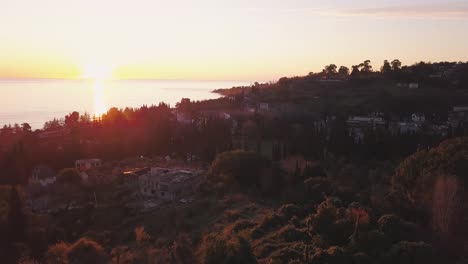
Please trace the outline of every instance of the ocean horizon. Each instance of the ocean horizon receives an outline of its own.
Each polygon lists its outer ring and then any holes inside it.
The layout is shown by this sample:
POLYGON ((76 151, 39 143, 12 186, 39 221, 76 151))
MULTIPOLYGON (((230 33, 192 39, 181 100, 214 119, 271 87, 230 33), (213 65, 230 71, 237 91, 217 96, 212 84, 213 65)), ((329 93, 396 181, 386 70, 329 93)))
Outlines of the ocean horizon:
POLYGON ((131 79, 100 81, 81 79, 0 79, 1 106, 0 111, 0 125, 29 123, 33 129, 41 129, 45 122, 57 118, 62 118, 71 112, 76 111, 83 113, 87 112, 91 115, 100 115, 112 107, 122 108, 129 107, 140 107, 144 105, 156 105, 163 102, 173 106, 183 98, 188 98, 195 101, 220 98, 220 95, 211 91, 221 88, 229 88, 234 86, 251 85, 252 81, 182 80, 165 80, 131 79))

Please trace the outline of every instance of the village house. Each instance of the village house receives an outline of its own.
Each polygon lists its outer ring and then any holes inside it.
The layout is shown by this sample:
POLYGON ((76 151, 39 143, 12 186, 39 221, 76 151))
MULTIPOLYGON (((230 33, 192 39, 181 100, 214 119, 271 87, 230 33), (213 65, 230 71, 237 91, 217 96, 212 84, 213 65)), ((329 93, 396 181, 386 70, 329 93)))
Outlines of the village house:
POLYGON ((356 143, 360 142, 364 139, 364 135, 366 131, 371 130, 375 130, 379 128, 385 127, 386 123, 383 117, 383 113, 374 113, 368 116, 350 116, 346 122, 347 123, 348 131, 349 135, 353 138, 356 143))
POLYGON ((141 195, 147 197, 152 197, 168 201, 175 201, 181 199, 182 197, 192 195, 200 182, 201 171, 195 171, 175 169, 171 169, 155 167, 148 170, 143 174, 138 177, 139 190, 141 195))
POLYGON ((457 106, 452 108, 452 109, 453 110, 448 113, 448 121, 449 125, 453 128, 462 127, 464 127, 468 126, 468 106, 457 106))
POLYGON ((168 174, 170 171, 169 169, 154 167, 155 168, 151 168, 149 172, 145 174, 140 176, 138 179, 140 193, 144 196, 151 197, 158 197, 159 181, 161 176, 168 174))
POLYGON ((262 103, 258 103, 257 106, 257 110, 260 112, 266 112, 270 110, 269 104, 264 102, 260 102, 262 103))
POLYGON ((420 123, 412 122, 392 122, 390 125, 390 131, 393 135, 406 134, 412 134, 417 133, 421 131, 421 125, 420 123))
POLYGON ((56 181, 56 172, 52 169, 50 167, 44 166, 38 166, 33 169, 32 172, 29 182, 30 185, 39 185, 42 187, 47 187, 47 186, 55 183, 56 181))
POLYGON ((419 88, 419 84, 417 83, 409 83, 408 88, 411 89, 418 89, 419 88))
POLYGON ((98 159, 85 159, 81 160, 76 160, 75 163, 75 168, 80 171, 86 171, 92 168, 102 166, 102 160, 98 159))
POLYGON ((140 179, 149 173, 151 169, 148 167, 144 167, 146 168, 140 168, 126 171, 122 173, 123 178, 126 185, 131 186, 139 186, 140 179))
POLYGON ((426 120, 425 115, 421 113, 414 113, 411 115, 411 119, 413 122, 420 123, 424 123, 426 120))
POLYGON ((183 170, 178 170, 161 176, 158 187, 159 193, 159 197, 163 200, 172 201, 176 201, 186 196, 193 195, 200 182, 201 174, 200 172, 195 172, 183 170))

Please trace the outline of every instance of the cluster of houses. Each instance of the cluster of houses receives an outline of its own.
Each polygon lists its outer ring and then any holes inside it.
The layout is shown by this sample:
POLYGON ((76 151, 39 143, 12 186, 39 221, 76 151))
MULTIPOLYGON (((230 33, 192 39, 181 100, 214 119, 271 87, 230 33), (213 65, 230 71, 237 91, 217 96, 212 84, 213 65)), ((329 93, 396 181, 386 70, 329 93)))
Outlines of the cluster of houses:
MULTIPOLYGON (((83 183, 91 185, 96 184, 110 183, 114 181, 120 176, 121 182, 125 188, 131 190, 135 197, 139 197, 145 200, 178 201, 184 198, 187 198, 194 194, 196 189, 201 182, 203 172, 198 170, 193 170, 174 168, 147 167, 138 169, 128 170, 117 173, 107 169, 108 165, 103 163, 101 159, 84 159, 75 161, 75 168, 80 174, 83 183)), ((49 189, 57 180, 57 172, 47 166, 39 166, 33 169, 29 182, 28 187, 30 199, 28 204, 34 211, 46 211, 51 210, 49 203, 49 189)))
POLYGON ((446 136, 449 132, 450 128, 454 129, 460 127, 468 127, 468 106, 461 106, 457 107, 453 107, 451 111, 448 112, 448 118, 447 122, 439 122, 429 121, 423 113, 414 113, 403 121, 399 120, 389 121, 386 120, 383 113, 375 113, 365 116, 350 116, 346 122, 347 124, 349 135, 352 136, 355 142, 362 142, 365 132, 371 130, 384 129, 395 135, 413 134, 422 132, 428 134, 446 136))

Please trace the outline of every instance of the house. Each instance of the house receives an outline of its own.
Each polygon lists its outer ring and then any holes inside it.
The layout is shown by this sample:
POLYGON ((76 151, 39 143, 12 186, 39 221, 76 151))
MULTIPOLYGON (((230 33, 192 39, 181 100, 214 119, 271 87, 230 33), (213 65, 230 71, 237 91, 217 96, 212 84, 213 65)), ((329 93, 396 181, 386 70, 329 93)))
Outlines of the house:
POLYGON ((42 187, 47 187, 47 186, 55 183, 56 181, 56 172, 52 169, 49 167, 43 165, 41 166, 35 167, 32 171, 31 178, 30 176, 29 183, 30 185, 34 185, 38 184, 42 187))
POLYGON ((421 132, 421 123, 411 122, 394 122, 390 124, 390 130, 393 135, 404 134, 411 134, 418 133, 420 130, 421 132))
POLYGON ((193 122, 193 120, 191 116, 187 113, 182 112, 177 110, 174 110, 174 114, 176 118, 176 121, 181 125, 191 125, 193 122))
POLYGON ((419 83, 409 83, 408 88, 411 89, 418 89, 419 87, 419 83))
POLYGON ((140 178, 145 176, 146 175, 150 172, 151 168, 147 167, 143 168, 141 168, 130 170, 123 172, 122 176, 124 177, 124 182, 128 185, 135 185, 139 184, 140 178))
POLYGON ((457 106, 452 108, 452 109, 453 110, 448 113, 448 123, 452 128, 463 127, 468 126, 468 106, 457 106))
POLYGON ((414 122, 420 123, 424 123, 426 120, 425 115, 421 113, 413 113, 411 116, 411 120, 414 122))
POLYGON ((144 196, 151 197, 156 197, 158 196, 159 184, 160 177, 164 175, 167 175, 170 171, 169 169, 156 167, 150 169, 149 173, 140 176, 138 179, 140 193, 144 196))
POLYGON ((86 171, 92 168, 102 166, 102 160, 98 159, 85 159, 81 160, 76 160, 75 163, 75 168, 80 171, 86 171))
POLYGON ((161 199, 169 201, 176 201, 180 199, 185 196, 193 195, 196 189, 199 185, 201 178, 201 173, 183 170, 178 170, 173 172, 166 175, 161 176, 159 182, 159 192, 158 194, 161 199))
POLYGON ((375 130, 381 127, 385 127, 386 123, 383 117, 383 113, 374 113, 368 116, 350 116, 346 122, 347 123, 348 131, 349 135, 354 138, 355 143, 361 142, 364 138, 364 135, 367 130, 375 130))
POLYGON ((175 169, 159 168, 151 168, 146 174, 142 175, 138 178, 138 183, 141 196, 159 198, 168 201, 175 201, 180 199, 185 196, 192 195, 200 182, 200 176, 203 174, 199 171, 175 169))
POLYGON ((269 105, 268 103, 262 102, 257 104, 257 108, 259 112, 266 112, 270 110, 269 105))

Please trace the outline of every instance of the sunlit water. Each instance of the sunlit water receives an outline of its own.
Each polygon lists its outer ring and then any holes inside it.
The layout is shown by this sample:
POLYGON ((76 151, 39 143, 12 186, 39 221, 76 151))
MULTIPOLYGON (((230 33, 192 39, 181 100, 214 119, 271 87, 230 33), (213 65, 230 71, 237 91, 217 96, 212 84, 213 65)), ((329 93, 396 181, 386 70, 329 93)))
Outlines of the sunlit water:
POLYGON ((162 81, 158 80, 114 81, 57 80, 0 80, 0 125, 28 122, 34 129, 42 128, 45 122, 54 118, 61 118, 72 111, 87 112, 92 115, 101 114, 111 107, 121 108, 157 104, 164 101, 172 106, 182 98, 189 98, 193 100, 213 99, 220 96, 210 91, 219 88, 228 88, 241 85, 249 85, 251 82, 229 81, 162 81))

